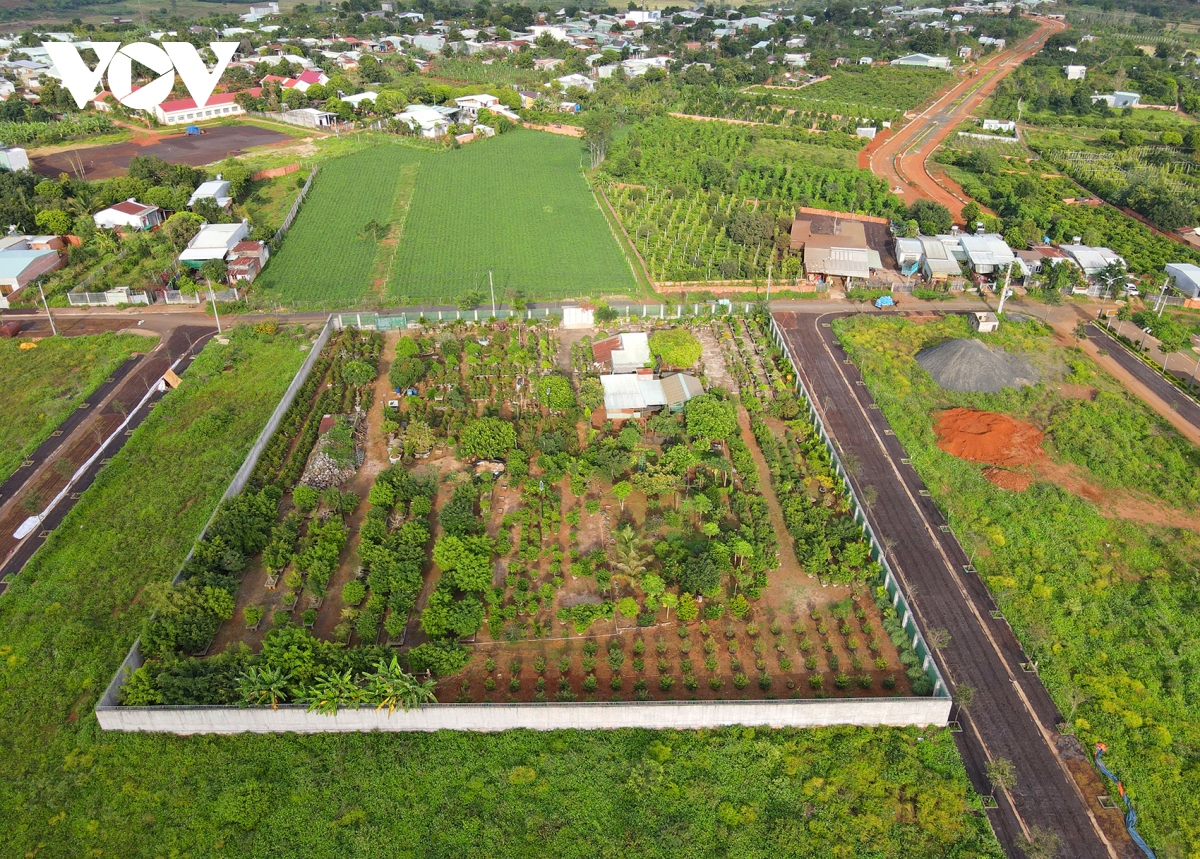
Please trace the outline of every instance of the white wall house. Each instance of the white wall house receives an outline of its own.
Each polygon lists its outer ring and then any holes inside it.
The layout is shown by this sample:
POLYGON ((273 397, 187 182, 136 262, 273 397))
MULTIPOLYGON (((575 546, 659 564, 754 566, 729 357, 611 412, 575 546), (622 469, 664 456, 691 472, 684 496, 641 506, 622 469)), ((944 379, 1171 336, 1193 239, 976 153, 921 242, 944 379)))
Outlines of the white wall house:
POLYGON ((123 228, 139 230, 148 230, 161 223, 165 219, 163 210, 157 206, 139 203, 133 197, 94 213, 93 219, 97 227, 108 229, 123 228))

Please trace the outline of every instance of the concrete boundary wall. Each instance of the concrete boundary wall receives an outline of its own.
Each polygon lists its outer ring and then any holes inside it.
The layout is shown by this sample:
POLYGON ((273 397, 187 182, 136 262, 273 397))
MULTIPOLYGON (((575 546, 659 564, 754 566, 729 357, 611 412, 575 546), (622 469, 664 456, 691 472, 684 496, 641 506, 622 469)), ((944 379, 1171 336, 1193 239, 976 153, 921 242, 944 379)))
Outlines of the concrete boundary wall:
POLYGON ((922 661, 921 666, 933 684, 935 698, 947 698, 947 687, 909 607, 908 601, 887 561, 882 542, 878 540, 843 465, 838 451, 827 432, 822 418, 815 406, 813 398, 803 381, 798 364, 794 359, 773 314, 771 314, 771 328, 775 341, 791 365, 796 378, 797 389, 803 396, 808 413, 828 451, 836 475, 840 478, 851 501, 855 521, 862 529, 870 547, 872 557, 883 568, 883 583, 906 632, 911 638, 914 650, 922 661))
POLYGON ((410 711, 380 712, 370 707, 324 715, 296 706, 283 706, 278 709, 226 707, 120 707, 101 705, 96 712, 101 728, 129 732, 144 731, 181 734, 313 733, 376 731, 401 732, 429 732, 443 730, 494 732, 517 729, 544 730, 603 730, 629 728, 690 730, 734 725, 807 728, 840 725, 875 726, 946 725, 951 705, 949 698, 897 698, 775 700, 771 701, 692 701, 605 703, 489 704, 430 704, 410 711))
MULTIPOLYGON (((266 445, 274 434, 315 364, 322 350, 329 340, 333 330, 332 318, 327 318, 326 322, 303 362, 222 497, 222 502, 238 494, 244 489, 266 445)), ((119 689, 129 674, 141 667, 144 661, 140 653, 140 639, 134 643, 122 664, 108 685, 97 706, 97 714, 105 707, 116 707, 119 689)), ((172 583, 178 585, 182 579, 183 571, 192 557, 195 545, 203 540, 216 514, 215 508, 173 578, 172 583)))

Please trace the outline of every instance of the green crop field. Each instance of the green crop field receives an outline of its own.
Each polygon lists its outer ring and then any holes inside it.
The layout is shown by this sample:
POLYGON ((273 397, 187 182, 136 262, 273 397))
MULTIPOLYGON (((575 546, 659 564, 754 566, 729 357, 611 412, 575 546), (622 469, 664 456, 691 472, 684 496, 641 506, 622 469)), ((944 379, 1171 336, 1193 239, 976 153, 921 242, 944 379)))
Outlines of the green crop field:
POLYGON ((871 66, 862 68, 835 70, 829 79, 789 91, 778 88, 755 87, 750 90, 755 94, 769 94, 782 106, 804 110, 826 110, 836 113, 849 113, 866 108, 882 109, 899 113, 912 110, 928 102, 936 92, 955 83, 957 78, 945 71, 937 70, 871 66))
POLYGON ((296 304, 335 306, 356 304, 368 293, 380 248, 380 236, 365 229, 370 221, 383 225, 389 221, 403 167, 417 162, 424 153, 407 147, 383 145, 326 162, 322 167, 300 212, 276 257, 268 265, 254 288, 296 304))
POLYGON ((131 335, 104 334, 96 336, 46 338, 38 342, 37 348, 22 350, 20 340, 0 340, 0 377, 21 383, 6 386, 0 396, 0 411, 5 417, 0 423, 0 480, 7 478, 28 455, 117 367, 134 352, 147 351, 156 345, 153 339, 131 335))
POLYGON ((473 289, 487 293, 489 269, 498 294, 520 289, 531 299, 633 292, 636 288, 633 274, 579 168, 580 142, 563 136, 520 131, 441 153, 388 143, 325 163, 285 243, 255 286, 262 297, 300 306, 353 307, 453 301, 473 289), (378 231, 367 228, 372 220, 382 226, 378 231))

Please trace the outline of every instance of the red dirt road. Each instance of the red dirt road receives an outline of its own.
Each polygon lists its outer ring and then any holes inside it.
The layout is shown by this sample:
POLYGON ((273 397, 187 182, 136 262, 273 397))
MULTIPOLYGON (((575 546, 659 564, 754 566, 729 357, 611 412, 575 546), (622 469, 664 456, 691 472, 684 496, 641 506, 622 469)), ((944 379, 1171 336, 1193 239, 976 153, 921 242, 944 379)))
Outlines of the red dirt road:
POLYGON ((935 177, 929 173, 926 161, 939 144, 975 109, 1016 66, 1040 50, 1046 39, 1053 33, 1066 28, 1066 22, 1038 18, 1039 28, 1016 49, 1000 53, 978 68, 978 74, 967 77, 945 93, 901 130, 883 140, 877 148, 868 147, 868 164, 873 173, 888 181, 890 186, 909 204, 923 198, 943 204, 956 216, 967 199, 958 185, 944 176, 935 177))

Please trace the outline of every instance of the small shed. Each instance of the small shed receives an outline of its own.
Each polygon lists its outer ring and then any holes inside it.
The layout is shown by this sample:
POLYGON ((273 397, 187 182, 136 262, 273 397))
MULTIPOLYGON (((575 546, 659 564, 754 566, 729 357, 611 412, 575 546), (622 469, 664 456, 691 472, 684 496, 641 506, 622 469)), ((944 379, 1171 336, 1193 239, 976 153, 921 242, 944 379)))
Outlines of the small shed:
POLYGON ((995 313, 990 312, 973 312, 969 313, 969 319, 972 329, 980 333, 991 333, 997 331, 999 327, 999 320, 995 313))

